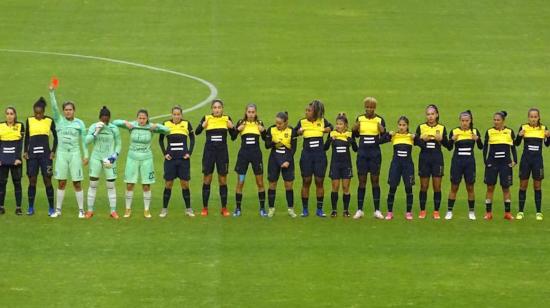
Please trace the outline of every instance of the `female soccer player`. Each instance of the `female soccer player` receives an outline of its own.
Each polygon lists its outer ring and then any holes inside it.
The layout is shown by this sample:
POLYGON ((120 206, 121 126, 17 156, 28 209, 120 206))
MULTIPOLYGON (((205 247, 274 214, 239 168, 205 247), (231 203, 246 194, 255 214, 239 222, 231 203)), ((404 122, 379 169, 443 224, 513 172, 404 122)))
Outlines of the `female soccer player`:
POLYGON ((434 205, 433 219, 440 219, 439 211, 441 200, 441 182, 444 171, 444 161, 441 147, 448 147, 448 136, 445 126, 439 123, 439 114, 437 106, 432 104, 427 106, 425 111, 426 117, 426 123, 419 125, 416 131, 417 144, 421 149, 419 156, 419 174, 421 186, 419 195, 420 209, 419 219, 424 219, 426 215, 427 192, 430 180, 432 178, 434 205))
POLYGON ((54 190, 52 185, 53 165, 53 161, 57 147, 58 141, 55 123, 52 118, 44 115, 46 105, 46 100, 41 96, 33 105, 34 116, 27 118, 25 127, 24 146, 24 155, 27 165, 27 176, 29 177, 28 196, 28 208, 27 215, 33 215, 35 202, 37 178, 39 170, 41 172, 46 192, 49 208, 48 215, 52 216, 55 212, 54 203, 54 190), (53 138, 53 142, 50 148, 50 134, 53 138))
POLYGON ((23 146, 24 126, 22 123, 17 121, 17 113, 15 107, 7 107, 5 110, 5 121, 0 123, 0 215, 5 213, 4 202, 5 201, 6 189, 9 174, 11 171, 12 180, 14 187, 16 206, 15 215, 22 215, 21 203, 22 199, 22 189, 21 185, 22 169, 22 159, 21 154, 23 146))
POLYGON ((323 183, 327 166, 327 159, 323 145, 323 135, 332 131, 332 126, 324 117, 324 104, 318 100, 313 100, 307 107, 305 111, 305 118, 301 119, 294 129, 297 135, 303 136, 303 149, 300 160, 300 166, 303 182, 301 191, 303 210, 302 217, 309 217, 308 205, 309 197, 309 192, 312 181, 312 176, 315 176, 315 180, 317 203, 317 208, 316 215, 319 217, 327 217, 323 211, 324 188, 323 183))
POLYGON ((208 216, 208 205, 210 194, 210 187, 212 180, 212 175, 215 167, 218 173, 219 191, 222 206, 221 213, 224 217, 231 216, 227 208, 227 178, 229 158, 227 143, 227 138, 228 132, 234 139, 236 136, 234 126, 231 118, 223 113, 223 101, 216 99, 211 102, 211 114, 203 116, 195 131, 198 136, 204 129, 206 136, 206 142, 204 148, 202 161, 203 181, 202 193, 203 203, 203 208, 201 212, 201 216, 208 216))
POLYGON ((93 124, 89 127, 86 139, 86 144, 93 143, 94 146, 89 163, 89 175, 90 179, 87 197, 88 210, 86 213, 86 218, 93 218, 94 210, 94 206, 99 178, 103 170, 105 174, 108 198, 110 209, 110 218, 119 219, 116 209, 116 193, 115 182, 117 175, 116 161, 121 149, 121 140, 119 128, 110 122, 111 114, 109 109, 104 105, 99 113, 99 122, 93 124))
POLYGON ((541 187, 542 181, 544 177, 544 172, 542 150, 543 142, 546 146, 550 146, 550 133, 545 126, 540 123, 540 114, 539 110, 535 108, 531 108, 528 112, 528 123, 522 125, 519 130, 518 135, 515 140, 515 145, 518 146, 524 141, 524 147, 519 167, 520 171, 519 206, 519 211, 516 216, 516 219, 520 220, 524 218, 524 209, 526 198, 526 192, 528 185, 529 179, 532 175, 533 180, 534 194, 536 209, 536 220, 543 221, 543 215, 541 211, 542 194, 541 187))
POLYGON ((125 212, 124 217, 127 218, 131 217, 131 211, 134 189, 134 187, 140 178, 143 190, 144 214, 144 218, 151 218, 150 210, 151 194, 151 190, 150 185, 155 183, 155 175, 153 158, 153 154, 151 150, 151 144, 153 133, 169 134, 169 129, 163 125, 149 122, 149 116, 147 110, 141 108, 137 113, 137 117, 135 121, 117 120, 113 121, 113 125, 123 128, 128 129, 130 133, 130 143, 126 162, 124 180, 126 184, 125 201, 125 212))
POLYGON ((494 126, 486 131, 483 150, 485 169, 485 184, 487 185, 486 202, 486 213, 483 219, 492 220, 492 202, 495 186, 497 182, 497 178, 499 178, 503 193, 505 212, 504 218, 508 220, 514 220, 510 211, 511 199, 510 186, 512 186, 513 169, 517 160, 517 152, 514 143, 515 136, 513 130, 505 127, 505 121, 507 114, 506 110, 494 113, 493 122, 494 126))
POLYGON ((412 211, 413 201, 413 195, 412 188, 415 184, 414 165, 411 155, 413 146, 418 142, 414 134, 409 133, 409 121, 407 117, 401 116, 398 120, 398 132, 391 131, 386 137, 391 140, 393 147, 393 156, 389 170, 388 181, 390 188, 387 199, 387 203, 388 211, 385 220, 393 220, 393 208, 396 190, 402 178, 405 187, 406 197, 406 213, 405 217, 408 221, 413 219, 412 211))
POLYGON ((357 153, 358 147, 353 137, 351 132, 348 131, 348 120, 345 113, 340 113, 336 118, 335 130, 331 131, 327 138, 326 142, 324 146, 325 151, 329 150, 332 144, 332 155, 329 176, 332 180, 331 203, 332 208, 331 215, 333 218, 337 217, 338 192, 341 185, 343 193, 343 203, 344 207, 343 214, 344 217, 350 217, 349 209, 350 197, 349 187, 352 176, 352 166, 350 152, 350 147, 357 153))
POLYGON ((55 122, 57 133, 60 139, 55 159, 55 177, 58 181, 56 208, 56 212, 49 217, 61 217, 61 213, 67 180, 70 177, 73 182, 77 202, 79 210, 78 218, 85 218, 84 205, 84 195, 82 189, 81 182, 83 179, 83 166, 88 165, 88 150, 85 143, 86 129, 84 122, 75 117, 75 104, 69 100, 62 105, 63 115, 59 111, 57 104, 54 87, 50 85, 50 98, 52 102, 53 118, 55 122))
POLYGON ((384 218, 380 210, 380 191, 379 178, 381 162, 382 162, 381 155, 380 145, 386 138, 382 138, 386 131, 384 119, 375 113, 377 105, 377 100, 373 97, 367 97, 364 101, 365 113, 357 117, 355 124, 352 130, 355 138, 359 137, 359 148, 356 161, 359 183, 357 191, 358 209, 354 216, 355 220, 364 216, 363 206, 364 202, 368 174, 370 174, 374 207, 374 217, 380 219, 384 218))
POLYGON ((170 120, 164 122, 164 125, 171 131, 166 137, 168 143, 167 148, 164 143, 165 136, 162 133, 159 137, 159 143, 164 156, 164 171, 165 187, 163 195, 163 208, 159 217, 166 217, 169 202, 171 195, 174 179, 179 178, 186 209, 184 214, 190 217, 194 217, 195 215, 191 206, 190 192, 189 188, 190 174, 190 159, 194 148, 195 140, 195 135, 192 126, 190 122, 182 118, 183 111, 180 105, 172 107, 172 116, 170 120))
POLYGON ((480 133, 473 125, 473 117, 471 112, 468 110, 459 114, 460 126, 452 130, 449 134, 449 151, 455 146, 455 150, 452 158, 451 167, 451 188, 448 199, 448 210, 445 217, 446 221, 452 219, 453 215, 453 209, 455 202, 458 189, 462 178, 464 178, 468 195, 469 219, 474 220, 476 219, 474 210, 475 206, 475 193, 474 186, 476 178, 476 165, 474 151, 476 144, 479 149, 483 149, 483 144, 480 133))
POLYGON ((268 179, 269 183, 268 194, 268 202, 269 204, 268 217, 273 217, 275 213, 275 203, 277 183, 280 174, 282 176, 285 188, 288 215, 293 218, 297 216, 294 210, 294 194, 293 190, 294 172, 294 156, 297 144, 296 133, 288 124, 288 112, 279 112, 276 116, 275 124, 267 129, 265 144, 266 148, 271 149, 268 164, 268 179))
POLYGON ((237 217, 241 216, 241 211, 242 193, 244 185, 246 173, 249 165, 250 164, 254 173, 258 192, 260 211, 260 216, 264 217, 268 216, 265 210, 265 192, 263 180, 263 169, 262 154, 259 143, 260 136, 265 141, 265 128, 262 121, 259 120, 257 114, 257 106, 254 104, 247 104, 244 116, 236 125, 237 131, 241 136, 241 145, 236 163, 235 170, 238 176, 236 190, 236 208, 233 216, 237 217))

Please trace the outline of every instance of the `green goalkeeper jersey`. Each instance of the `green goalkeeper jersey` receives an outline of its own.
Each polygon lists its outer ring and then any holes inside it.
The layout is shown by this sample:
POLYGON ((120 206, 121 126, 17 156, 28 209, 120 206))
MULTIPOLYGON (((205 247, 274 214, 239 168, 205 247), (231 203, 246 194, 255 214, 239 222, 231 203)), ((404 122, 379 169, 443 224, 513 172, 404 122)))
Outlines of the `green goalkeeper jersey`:
POLYGON ((88 132, 86 138, 86 144, 94 143, 93 149, 91 155, 91 159, 97 159, 102 160, 110 156, 115 153, 119 154, 121 149, 121 141, 120 132, 118 127, 111 123, 106 124, 99 132, 95 137, 94 134, 98 123, 94 123, 89 127, 88 132))
POLYGON ((56 130, 58 138, 58 143, 57 152, 80 152, 80 148, 82 145, 82 153, 84 154, 84 158, 88 158, 88 152, 85 141, 86 133, 86 128, 84 122, 78 118, 74 118, 71 120, 66 119, 61 113, 58 107, 54 91, 50 91, 50 96, 52 104, 53 118, 56 126, 56 130))
MULTIPOLYGON (((128 157, 135 160, 145 160, 150 159, 153 157, 151 149, 151 144, 153 133, 160 133, 165 134, 169 133, 169 129, 165 125, 157 124, 156 130, 152 131, 150 129, 151 125, 147 124, 143 126, 140 126, 137 121, 131 121, 130 123, 133 127, 130 131, 130 142, 129 146, 128 157)), ((123 128, 127 129, 126 125, 124 120, 114 120, 112 123, 117 126, 123 128)))

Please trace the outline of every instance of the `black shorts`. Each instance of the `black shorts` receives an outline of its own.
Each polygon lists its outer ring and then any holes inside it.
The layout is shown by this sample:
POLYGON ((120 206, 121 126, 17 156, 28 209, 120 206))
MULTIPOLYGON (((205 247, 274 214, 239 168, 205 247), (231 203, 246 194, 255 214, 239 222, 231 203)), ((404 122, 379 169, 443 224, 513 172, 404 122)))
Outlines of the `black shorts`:
POLYGON ((418 173, 420 177, 442 177, 444 174, 444 161, 442 153, 424 154, 421 153, 419 157, 419 168, 418 173))
POLYGON ((410 159, 393 159, 391 162, 389 171, 388 180, 388 184, 392 187, 397 187, 402 179, 405 186, 408 187, 415 185, 414 162, 410 159))
POLYGON ((190 159, 173 159, 169 160, 164 160, 164 179, 167 181, 171 181, 177 178, 186 181, 190 181, 190 159))
POLYGON ((347 179, 351 179, 353 175, 351 162, 338 162, 332 161, 330 166, 329 177, 333 180, 347 179))
POLYGON ((474 184, 476 179, 476 163, 474 157, 468 158, 453 158, 451 164, 450 177, 451 175, 451 184, 459 184, 463 177, 466 184, 474 184))
POLYGON ((532 174, 533 180, 539 181, 544 179, 544 169, 543 158, 539 156, 534 156, 530 157, 525 155, 523 155, 520 161, 519 168, 519 176, 521 180, 528 180, 532 174))
POLYGON ((203 153, 202 164, 202 170, 204 175, 209 175, 213 173, 215 168, 216 168, 218 175, 227 175, 228 171, 229 159, 227 148, 221 149, 205 149, 203 153))
POLYGON ((302 177, 309 177, 313 176, 320 178, 325 177, 327 166, 327 159, 326 155, 324 151, 309 151, 303 150, 301 156, 300 161, 300 165, 301 173, 302 177))
POLYGON ((52 160, 46 157, 40 157, 36 158, 29 158, 27 161, 27 176, 32 177, 36 177, 40 171, 43 177, 45 176, 49 177, 53 176, 53 165, 52 160))
POLYGON ((9 176, 10 171, 11 172, 12 180, 21 180, 22 176, 22 165, 16 165, 18 166, 12 165, 6 165, 4 166, 0 166, 0 181, 2 181, 6 182, 9 176))
POLYGON ((498 179, 500 180, 500 184, 503 188, 507 188, 513 185, 513 171, 511 167, 507 164, 503 163, 488 163, 485 168, 485 178, 484 182, 488 185, 496 185, 498 179))
POLYGON ((283 180, 287 182, 294 181, 295 177, 295 170, 294 161, 291 157, 286 159, 280 155, 270 154, 268 161, 268 181, 272 182, 276 182, 281 174, 283 179, 283 180), (281 165, 286 161, 290 162, 288 168, 282 168, 281 165))
POLYGON ((357 172, 358 176, 364 176, 370 173, 371 175, 378 176, 380 172, 382 160, 381 154, 371 155, 367 155, 359 153, 356 158, 357 172))
POLYGON ((259 151, 252 151, 240 150, 238 154, 236 165, 234 170, 240 175, 246 174, 249 164, 250 164, 255 175, 263 175, 263 170, 262 153, 259 151))

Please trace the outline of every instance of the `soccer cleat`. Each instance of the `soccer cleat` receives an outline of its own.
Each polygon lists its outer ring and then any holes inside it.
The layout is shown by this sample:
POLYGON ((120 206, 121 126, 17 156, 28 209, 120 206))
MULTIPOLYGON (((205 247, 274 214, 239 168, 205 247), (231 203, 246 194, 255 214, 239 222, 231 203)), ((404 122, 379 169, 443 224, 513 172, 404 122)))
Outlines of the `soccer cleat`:
POLYGON ((127 209, 126 207, 125 212, 123 216, 125 218, 130 218, 132 214, 132 210, 128 208, 127 209))
POLYGON ((268 211, 268 217, 271 218, 275 215, 275 208, 273 207, 271 208, 269 208, 268 211))
MULTIPOLYGON (((30 216, 34 215, 35 211, 34 212, 34 208, 33 206, 29 206, 29 207, 26 214, 30 216)), ((48 214, 49 217, 52 213, 53 215, 54 210, 53 208, 50 208, 48 214)))
POLYGON ((309 212, 308 208, 304 208, 302 212, 301 217, 305 217, 304 218, 309 216, 309 212))
POLYGON ((233 212, 233 217, 240 217, 242 214, 241 209, 235 209, 234 214, 233 212))
POLYGON ((509 212, 505 212, 504 219, 509 220, 510 220, 510 221, 514 219, 513 215, 509 212))
POLYGON ((61 217, 62 213, 60 209, 56 209, 54 213, 51 215, 49 216, 52 218, 56 218, 61 217))
POLYGON ((194 212, 192 208, 187 208, 185 211, 185 215, 191 217, 195 217, 195 216, 194 212))
POLYGON ((518 220, 522 220, 524 217, 524 213, 522 212, 518 212, 516 216, 517 221, 518 220))
POLYGON ((475 212, 471 211, 470 211, 468 216, 470 220, 476 220, 476 217, 475 212))
POLYGON ((331 210, 331 215, 329 215, 333 218, 336 218, 337 216, 337 211, 333 210, 332 212, 331 210))
POLYGON ((5 209, 2 205, 2 207, 0 207, 0 215, 4 215, 5 213, 5 209))
POLYGON ((86 218, 86 214, 85 214, 84 210, 79 210, 78 218, 81 219, 82 219, 86 218))
POLYGON ((168 212, 167 208, 162 208, 161 210, 161 214, 160 212, 159 217, 164 218, 167 216, 168 212))
POLYGON ((392 220, 393 218, 393 212, 388 212, 385 218, 385 220, 392 220))
POLYGON ((411 212, 407 212, 405 216, 406 220, 410 220, 409 221, 413 220, 413 216, 411 212))
MULTIPOLYGON (((53 208, 49 208, 48 212, 48 216, 50 216, 54 214, 55 213, 55 209, 53 208)), ((34 213, 34 208, 32 211, 32 214, 27 213, 27 215, 33 215, 34 213)))
POLYGON ((19 207, 17 207, 15 211, 15 215, 20 216, 23 214, 22 211, 23 210, 19 207))
POLYGON ((92 218, 94 214, 94 212, 92 211, 87 211, 85 214, 85 218, 88 219, 92 218))
POLYGON ((352 217, 351 216, 351 215, 349 211, 347 210, 346 209, 343 213, 343 217, 346 218, 352 217))
POLYGON ((221 211, 221 215, 224 217, 227 217, 231 215, 229 211, 226 207, 222 207, 221 211))
POLYGON ((384 217, 380 210, 376 210, 374 213, 374 218, 379 219, 384 219, 384 217))
POLYGON ((119 218, 119 216, 117 212, 116 211, 112 211, 110 214, 110 217, 116 220, 120 219, 119 218))
POLYGON ((440 215, 439 211, 434 211, 433 214, 433 219, 438 220, 441 218, 440 215))
POLYGON ((297 216, 297 215, 294 210, 294 208, 288 208, 287 211, 288 215, 292 218, 296 218, 297 216))
POLYGON ((268 215, 265 209, 266 208, 261 208, 259 212, 260 216, 263 217, 267 217, 268 215))
POLYGON ((451 220, 453 217, 453 212, 451 211, 447 211, 446 215, 445 216, 445 220, 451 220))
POLYGON ((326 215, 323 211, 322 209, 317 209, 316 212, 316 216, 320 217, 321 218, 325 218, 326 216, 326 215))
POLYGON ((206 217, 204 216, 208 216, 208 209, 207 207, 203 207, 203 209, 201 211, 201 216, 206 217))
POLYGON ((353 215, 353 219, 359 219, 363 217, 364 217, 364 212, 361 210, 357 210, 354 216, 353 215))
POLYGON ((485 216, 484 214, 484 219, 487 220, 492 220, 493 217, 492 212, 486 212, 485 216))
POLYGON ((536 213, 536 220, 538 221, 542 221, 543 219, 543 214, 541 213, 536 213))
POLYGON ((425 219, 427 214, 425 210, 421 210, 418 217, 420 219, 425 219))
POLYGON ((144 218, 150 219, 151 217, 152 219, 152 216, 150 212, 150 210, 144 210, 144 218))

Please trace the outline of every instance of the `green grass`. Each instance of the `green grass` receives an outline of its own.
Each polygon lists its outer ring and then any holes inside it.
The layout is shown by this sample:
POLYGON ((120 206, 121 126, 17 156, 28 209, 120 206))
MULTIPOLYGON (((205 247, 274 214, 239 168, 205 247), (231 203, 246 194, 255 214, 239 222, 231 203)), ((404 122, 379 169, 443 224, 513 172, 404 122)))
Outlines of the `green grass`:
MULTIPOLYGON (((33 217, 16 217, 13 213, 13 188, 8 184, 7 214, 0 218, 0 302, 3 307, 42 306, 384 306, 544 306, 550 291, 548 284, 550 246, 548 222, 535 222, 530 188, 526 221, 509 223, 501 220, 502 200, 498 189, 495 200, 497 218, 492 223, 466 221, 465 191, 460 191, 455 220, 448 222, 421 221, 405 222, 402 218, 404 195, 401 187, 396 198, 397 216, 395 221, 292 219, 285 216, 282 190, 278 195, 278 215, 271 220, 257 218, 257 201, 252 176, 246 180, 244 217, 237 220, 217 217, 189 219, 183 216, 180 193, 175 190, 167 220, 156 217, 161 206, 162 160, 155 146, 158 181, 153 188, 155 217, 148 222, 138 215, 129 220, 113 221, 108 219, 104 184, 98 191, 97 214, 92 221, 78 221, 72 188, 67 193, 63 218, 54 221, 47 217, 43 187, 39 186, 38 213, 33 217)), ((376 96, 380 102, 378 110, 392 129, 401 114, 409 115, 413 128, 423 120, 423 107, 432 102, 440 106, 442 123, 454 128, 460 110, 472 109, 478 129, 488 129, 494 111, 502 109, 509 111, 508 125, 515 130, 525 121, 528 107, 542 107, 543 123, 548 113, 550 53, 550 6, 544 1, 338 1, 122 1, 101 3, 92 1, 5 1, 0 2, 0 48, 65 52, 121 59, 171 69, 201 77, 215 84, 230 116, 239 119, 247 102, 257 102, 261 118, 269 124, 277 111, 288 110, 293 124, 302 116, 305 105, 315 97, 325 102, 330 121, 342 110, 352 117, 362 112, 361 100, 366 96, 376 96)), ((102 105, 110 105, 114 118, 132 118, 139 107, 147 107, 152 115, 167 113, 176 102, 187 108, 208 97, 208 88, 190 79, 124 65, 64 57, 0 52, 1 106, 16 105, 21 119, 29 115, 35 98, 48 95, 46 87, 52 74, 60 77, 59 100, 71 99, 77 103, 77 116, 91 125, 102 105)), ((194 208, 200 208, 200 159, 204 137, 200 136, 194 159, 191 187, 194 208)), ((478 152, 477 214, 482 215, 483 192, 481 156, 478 152)), ((382 183, 386 181, 392 147, 383 146, 382 183)), ((207 107, 185 115, 195 126, 207 107)), ((212 207, 218 209, 217 186, 213 184, 212 207)), ((239 142, 230 145, 232 169, 239 142)), ((231 172, 229 184, 231 202, 236 178, 231 172)), ((142 207, 139 189, 134 202, 137 214, 142 207)), ((118 185, 120 209, 124 186, 120 178, 118 185)), ((449 176, 445 176, 443 194, 446 200, 449 176)), ((446 153, 447 174, 451 155, 446 153)), ((388 186, 382 184, 383 200, 388 186)), ((355 201, 356 181, 351 190, 355 201)), ((297 206, 299 185, 295 183, 297 206)), ((369 193, 366 205, 372 207, 369 193)), ((546 181, 542 190, 550 191, 546 181)))

